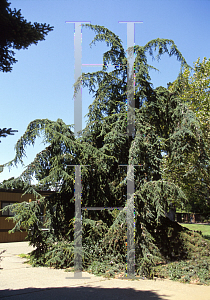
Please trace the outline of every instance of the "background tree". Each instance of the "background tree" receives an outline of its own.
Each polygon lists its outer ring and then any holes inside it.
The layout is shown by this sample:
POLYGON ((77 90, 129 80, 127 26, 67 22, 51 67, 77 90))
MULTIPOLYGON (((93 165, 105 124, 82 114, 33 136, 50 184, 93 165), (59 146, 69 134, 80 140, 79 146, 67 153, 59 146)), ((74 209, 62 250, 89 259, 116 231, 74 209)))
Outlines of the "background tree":
POLYGON ((2 137, 6 137, 8 135, 14 135, 14 132, 17 132, 17 130, 12 130, 12 128, 5 128, 1 129, 0 127, 0 139, 2 137))
MULTIPOLYGON (((195 63, 192 70, 188 67, 186 67, 181 77, 177 79, 174 83, 169 86, 169 91, 173 93, 175 91, 184 104, 187 105, 188 109, 194 112, 199 123, 196 128, 200 127, 202 133, 203 147, 208 155, 210 155, 210 59, 209 61, 205 57, 201 63, 199 58, 195 63)), ((209 160, 203 159, 202 148, 198 148, 195 152, 190 154, 187 158, 188 162, 182 166, 182 170, 178 169, 175 164, 167 158, 168 171, 166 172, 169 177, 180 186, 186 194, 189 200, 189 209, 195 212, 207 213, 210 212, 210 167, 209 160)), ((201 133, 193 133, 197 134, 198 138, 201 138, 201 133)))
MULTIPOLYGON (((151 276, 151 268, 158 262, 163 262, 167 259, 176 260, 187 256, 181 237, 182 227, 166 218, 165 214, 171 202, 178 206, 184 205, 186 199, 185 195, 178 185, 170 180, 164 180, 163 162, 163 152, 167 153, 171 160, 175 162, 180 168, 186 163, 188 156, 200 149, 203 159, 207 155, 203 146, 202 133, 195 115, 179 98, 176 94, 171 94, 166 88, 160 87, 154 89, 150 80, 149 71, 152 67, 147 64, 147 52, 153 56, 153 49, 157 50, 159 59, 163 53, 176 56, 181 63, 186 64, 185 60, 172 40, 160 39, 152 40, 144 46, 135 46, 135 83, 135 124, 136 134, 131 137, 127 137, 127 97, 126 93, 127 77, 127 58, 120 39, 114 33, 102 26, 84 25, 94 30, 97 34, 92 43, 99 41, 105 41, 110 48, 103 56, 104 67, 101 71, 84 74, 78 82, 82 81, 83 86, 87 86, 93 94, 94 99, 89 108, 87 125, 79 137, 75 138, 70 126, 65 124, 60 118, 55 122, 47 119, 37 120, 30 123, 25 133, 16 144, 16 155, 13 161, 7 163, 10 167, 21 162, 25 154, 26 146, 33 145, 37 136, 44 135, 44 142, 49 145, 36 156, 19 178, 4 183, 1 187, 10 188, 20 179, 25 183, 24 191, 36 194, 37 201, 30 203, 24 202, 13 206, 15 213, 13 219, 16 223, 13 232, 23 226, 29 231, 29 241, 38 248, 32 253, 31 258, 34 264, 51 265, 58 267, 67 267, 73 265, 74 172, 74 168, 66 165, 90 165, 82 167, 82 206, 92 206, 121 207, 126 205, 127 195, 126 183, 127 179, 127 169, 118 165, 139 165, 135 170, 135 205, 136 221, 135 225, 136 265, 136 272, 143 275, 151 276), (41 199, 38 192, 30 183, 34 175, 39 180, 39 187, 56 188, 57 192, 51 197, 41 199), (45 204, 48 232, 41 231, 39 219, 40 207, 45 204), (113 71, 109 72, 106 65, 110 63, 118 64, 113 71)), ((83 266, 92 270, 96 267, 104 272, 114 264, 114 268, 125 271, 126 255, 126 210, 121 211, 89 211, 83 213, 83 266)), ((80 86, 76 83, 75 90, 80 86)))
MULTIPOLYGON (((21 10, 14 9, 13 11, 9 8, 10 4, 7 0, 1 0, 0 3, 0 71, 7 72, 11 72, 13 63, 18 61, 14 58, 15 52, 10 49, 15 49, 19 50, 22 49, 26 49, 32 44, 36 44, 40 41, 45 40, 45 36, 54 29, 50 25, 42 24, 36 22, 32 25, 31 22, 27 22, 21 14, 21 10)), ((0 130, 0 137, 5 137, 8 135, 12 135, 18 130, 13 130, 10 128, 4 128, 0 130)))
POLYGON ((26 49, 32 44, 36 44, 40 41, 44 40, 46 35, 54 29, 49 25, 43 24, 35 22, 36 23, 32 24, 25 19, 21 14, 21 10, 11 10, 10 5, 7 0, 1 0, 0 5, 0 71, 6 72, 10 72, 12 69, 12 64, 18 61, 14 58, 15 52, 10 49, 15 49, 19 50, 22 49, 26 49))

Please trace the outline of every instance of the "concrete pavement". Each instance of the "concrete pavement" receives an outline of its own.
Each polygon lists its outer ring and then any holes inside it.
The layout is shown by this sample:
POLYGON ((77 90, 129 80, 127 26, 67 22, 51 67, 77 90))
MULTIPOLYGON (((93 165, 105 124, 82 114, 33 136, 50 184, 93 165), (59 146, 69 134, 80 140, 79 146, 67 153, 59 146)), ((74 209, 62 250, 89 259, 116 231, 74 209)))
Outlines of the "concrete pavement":
POLYGON ((28 246, 28 242, 17 242, 15 243, 0 243, 0 251, 6 249, 7 251, 2 255, 3 259, 0 265, 0 299, 7 299, 11 300, 15 299, 27 300, 44 299, 48 300, 61 299, 78 299, 82 300, 97 299, 109 299, 113 300, 118 299, 122 300, 127 299, 132 300, 136 299, 141 300, 166 300, 210 300, 210 286, 203 286, 184 284, 167 280, 158 280, 154 281, 148 280, 136 280, 134 281, 122 279, 106 279, 102 277, 97 277, 84 271, 82 277, 90 277, 90 279, 74 279, 74 273, 66 272, 59 270, 43 267, 32 267, 22 262, 27 260, 16 256, 21 253, 27 253, 33 250, 33 247, 28 246))

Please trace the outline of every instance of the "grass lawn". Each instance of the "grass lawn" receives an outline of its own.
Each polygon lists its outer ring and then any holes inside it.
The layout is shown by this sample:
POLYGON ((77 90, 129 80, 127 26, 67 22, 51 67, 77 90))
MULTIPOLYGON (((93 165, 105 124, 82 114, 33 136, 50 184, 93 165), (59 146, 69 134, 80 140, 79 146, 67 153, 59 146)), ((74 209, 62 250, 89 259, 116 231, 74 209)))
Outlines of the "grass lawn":
POLYGON ((210 240, 210 224, 190 224, 180 223, 180 225, 182 225, 184 227, 188 228, 190 230, 201 231, 204 237, 205 238, 209 240, 210 240))

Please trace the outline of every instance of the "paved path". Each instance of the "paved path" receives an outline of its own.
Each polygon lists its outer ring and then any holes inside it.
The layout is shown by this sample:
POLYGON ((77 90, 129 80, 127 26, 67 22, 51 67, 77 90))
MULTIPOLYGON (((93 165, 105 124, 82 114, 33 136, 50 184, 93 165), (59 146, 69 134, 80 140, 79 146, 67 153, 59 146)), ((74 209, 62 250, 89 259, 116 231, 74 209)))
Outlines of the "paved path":
POLYGON ((63 270, 59 270, 42 267, 36 267, 34 268, 29 265, 22 263, 27 260, 17 256, 17 254, 30 252, 33 248, 28 246, 28 242, 17 242, 15 243, 0 243, 0 252, 4 249, 8 250, 3 255, 3 259, 0 266, 0 299, 4 299, 11 300, 16 299, 27 300, 44 299, 49 300, 60 299, 64 300, 68 299, 89 300, 105 300, 109 299, 114 300, 118 299, 123 300, 167 300, 210 300, 210 286, 203 286, 184 284, 167 280, 158 280, 154 281, 148 280, 138 280, 133 281, 129 280, 113 279, 109 280, 102 277, 97 277, 93 275, 83 272, 83 277, 90 277, 90 279, 74 279, 74 273, 67 273, 63 270))

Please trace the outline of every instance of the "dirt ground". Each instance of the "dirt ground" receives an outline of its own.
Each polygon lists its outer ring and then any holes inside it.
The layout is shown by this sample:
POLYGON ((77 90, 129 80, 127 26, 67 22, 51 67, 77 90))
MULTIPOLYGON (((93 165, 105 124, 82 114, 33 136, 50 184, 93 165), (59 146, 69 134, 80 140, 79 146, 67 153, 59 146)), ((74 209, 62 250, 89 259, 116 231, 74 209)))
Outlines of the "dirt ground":
POLYGON ((101 277, 97 277, 83 271, 81 279, 74 278, 74 273, 68 273, 63 270, 59 270, 42 267, 32 267, 28 264, 24 264, 25 259, 19 257, 18 254, 23 253, 28 254, 33 248, 26 242, 17 242, 15 243, 0 243, 0 252, 6 248, 6 252, 2 255, 3 259, 0 265, 0 299, 19 299, 23 300, 28 299, 32 300, 39 299, 65 299, 78 299, 82 300, 97 299, 118 299, 122 300, 127 299, 131 300, 135 299, 142 300, 191 300, 210 300, 210 286, 204 286, 189 284, 184 284, 168 280, 146 280, 108 279, 101 277))

